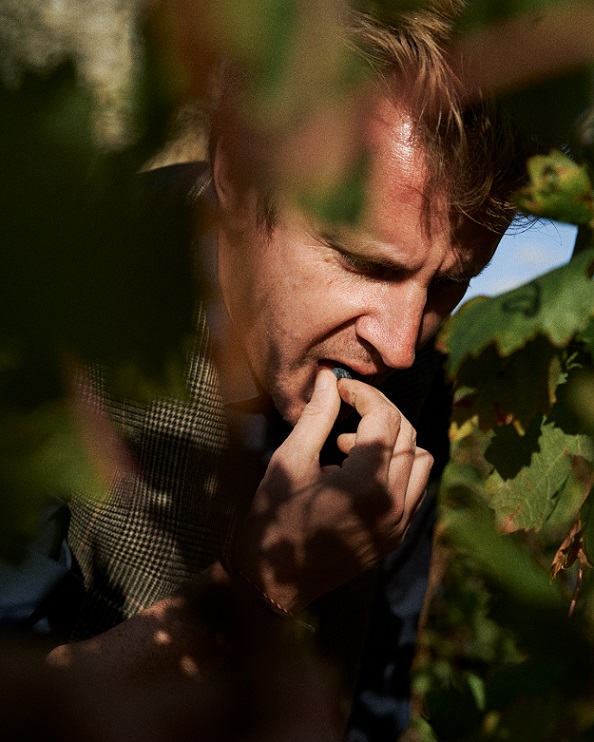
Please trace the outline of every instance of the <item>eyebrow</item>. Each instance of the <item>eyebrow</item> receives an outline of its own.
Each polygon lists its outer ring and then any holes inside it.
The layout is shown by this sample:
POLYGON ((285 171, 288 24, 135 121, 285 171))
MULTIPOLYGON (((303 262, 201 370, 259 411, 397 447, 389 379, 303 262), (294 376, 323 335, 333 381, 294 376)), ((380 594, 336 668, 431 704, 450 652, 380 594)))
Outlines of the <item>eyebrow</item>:
POLYGON ((480 267, 480 269, 474 271, 452 270, 443 274, 438 274, 434 277, 433 281, 437 283, 444 283, 461 284, 468 283, 479 276, 489 264, 488 263, 480 267))
POLYGON ((323 229, 318 232, 319 237, 330 246, 355 257, 363 263, 367 263, 371 266, 377 266, 395 270, 405 271, 409 270, 404 265, 381 254, 378 254, 374 248, 372 243, 360 238, 356 232, 348 233, 333 232, 327 229, 323 229))

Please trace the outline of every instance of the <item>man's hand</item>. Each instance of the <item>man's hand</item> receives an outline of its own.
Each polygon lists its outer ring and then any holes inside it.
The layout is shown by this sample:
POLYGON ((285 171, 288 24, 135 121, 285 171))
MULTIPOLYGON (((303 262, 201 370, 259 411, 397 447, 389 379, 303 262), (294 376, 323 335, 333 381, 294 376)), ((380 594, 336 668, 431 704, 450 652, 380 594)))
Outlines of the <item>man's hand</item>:
POLYGON ((232 555, 233 565, 265 594, 291 612, 304 608, 316 598, 361 573, 400 544, 422 501, 433 460, 428 452, 416 446, 416 432, 409 422, 379 390, 356 380, 342 379, 337 382, 330 369, 322 369, 318 374, 312 398, 292 432, 274 454, 245 521, 241 524, 232 555), (356 433, 340 436, 338 444, 347 457, 341 466, 320 467, 319 455, 339 412, 341 399, 355 408, 362 418, 356 433))
MULTIPOLYGON (((421 502, 432 461, 431 455, 415 446, 415 429, 378 390, 358 381, 343 379, 337 382, 331 371, 324 369, 319 372, 312 398, 286 442, 275 452, 234 545, 232 563, 265 594, 293 613, 366 569, 400 543, 421 502), (355 434, 340 437, 339 446, 347 456, 342 466, 320 467, 319 454, 338 415, 342 400, 353 406, 362 418, 355 434)), ((125 681, 177 678, 198 681, 211 678, 224 667, 240 645, 244 647, 240 656, 258 656, 262 646, 269 646, 269 667, 283 666, 280 657, 293 657, 294 643, 291 634, 254 591, 230 577, 218 562, 180 587, 178 591, 106 633, 85 642, 58 647, 48 658, 51 664, 125 681), (258 649, 246 654, 245 646, 258 649)))

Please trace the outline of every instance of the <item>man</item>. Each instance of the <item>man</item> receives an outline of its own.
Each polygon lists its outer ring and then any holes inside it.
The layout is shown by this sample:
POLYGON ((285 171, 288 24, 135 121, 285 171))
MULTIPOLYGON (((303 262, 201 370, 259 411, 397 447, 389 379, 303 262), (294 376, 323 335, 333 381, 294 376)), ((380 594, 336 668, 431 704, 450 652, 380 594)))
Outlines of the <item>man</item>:
MULTIPOLYGON (((187 198, 212 201, 217 217, 210 243, 198 250, 203 293, 197 316, 196 345, 189 369, 190 403, 158 400, 147 409, 128 401, 89 397, 100 411, 104 406, 136 457, 134 466, 121 472, 106 503, 99 505, 74 497, 69 540, 86 589, 76 610, 72 637, 88 640, 56 649, 51 658, 55 664, 92 667, 114 678, 159 675, 167 669, 203 679, 215 677, 236 655, 239 634, 243 659, 269 639, 281 668, 293 654, 282 623, 308 609, 322 656, 339 668, 346 694, 352 685, 363 643, 371 589, 369 568, 400 546, 423 501, 433 457, 417 444, 416 430, 393 400, 418 421, 425 419, 424 439, 439 438, 428 408, 440 365, 431 349, 421 352, 465 293, 469 281, 486 266, 513 212, 507 198, 519 182, 512 140, 481 100, 466 108, 461 84, 447 60, 448 17, 429 12, 405 20, 391 32, 361 18, 352 25, 351 37, 371 69, 373 84, 358 124, 361 149, 368 160, 361 220, 356 226, 322 222, 297 205, 289 192, 251 176, 253 163, 263 154, 256 142, 245 155, 246 128, 229 114, 237 81, 230 82, 214 116, 209 172, 187 167, 159 174, 157 191, 149 182, 149 209, 174 213, 150 215, 166 241, 170 219, 187 218, 187 198), (337 381, 335 368, 349 372, 337 381), (242 619, 229 618, 231 606, 242 619), (349 408, 359 416, 344 419, 349 408)), ((413 624, 420 609, 422 590, 413 598, 413 624)), ((423 518, 426 538, 431 518, 423 518)), ((414 569, 426 574, 425 562, 414 569)))

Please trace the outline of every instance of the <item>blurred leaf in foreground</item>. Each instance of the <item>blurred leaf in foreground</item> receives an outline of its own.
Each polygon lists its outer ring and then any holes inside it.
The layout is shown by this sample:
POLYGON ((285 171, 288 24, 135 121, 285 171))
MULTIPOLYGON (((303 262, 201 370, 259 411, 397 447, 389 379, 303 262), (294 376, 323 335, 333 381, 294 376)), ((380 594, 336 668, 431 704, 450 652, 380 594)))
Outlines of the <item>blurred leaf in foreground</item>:
POLYGON ((586 166, 576 164, 572 159, 560 152, 554 150, 547 156, 541 155, 530 158, 528 162, 528 170, 530 177, 530 184, 518 192, 516 202, 519 208, 526 213, 563 222, 584 225, 590 224, 594 215, 593 190, 586 166))
MULTIPOLYGON (((192 258, 187 248, 197 215, 189 213, 170 230, 153 228, 139 212, 143 205, 151 217, 158 211, 153 202, 140 204, 138 170, 147 150, 145 141, 117 154, 99 151, 92 128, 93 107, 88 93, 69 62, 49 72, 24 72, 19 87, 0 86, 0 136, 4 146, 0 182, 0 221, 3 241, 0 257, 0 553, 16 557, 37 523, 38 512, 51 495, 67 495, 76 489, 93 495, 99 492, 93 449, 87 456, 77 416, 68 405, 70 366, 101 359, 109 365, 119 393, 148 400, 162 393, 179 394, 186 363, 187 339, 193 331, 194 277, 192 258)), ((146 138, 154 141, 152 127, 146 138)))
POLYGON ((344 6, 340 0, 317 3, 300 3, 295 0, 264 0, 232 2, 226 0, 210 7, 205 20, 218 47, 230 61, 230 69, 239 73, 240 84, 222 86, 215 114, 235 128, 234 137, 243 144, 236 156, 242 167, 263 181, 264 187, 283 192, 287 198, 316 217, 350 224, 356 221, 362 209, 361 187, 366 161, 364 126, 372 92, 367 83, 366 68, 360 56, 344 37, 344 6))
POLYGON ((90 123, 92 107, 86 91, 77 80, 70 64, 47 74, 28 73, 17 91, 0 88, 0 132, 6 151, 0 176, 0 222, 3 228, 3 249, 0 261, 0 311, 4 333, 18 342, 66 349, 81 360, 100 358, 129 369, 118 378, 131 377, 130 368, 136 366, 136 377, 145 376, 144 388, 152 384, 155 392, 164 391, 173 377, 172 358, 181 359, 183 375, 183 351, 193 330, 194 278, 191 252, 187 249, 198 215, 186 210, 171 216, 169 231, 159 215, 172 207, 154 194, 142 193, 137 172, 145 152, 142 144, 126 152, 105 155, 96 149, 90 123))
POLYGON ((467 4, 461 16, 459 23, 460 28, 465 31, 498 23, 523 13, 535 11, 543 11, 560 4, 564 0, 473 0, 467 4))
POLYGON ((99 496, 101 483, 81 442, 79 429, 69 406, 64 401, 53 401, 27 412, 4 413, 0 415, 0 509, 0 559, 14 560, 22 555, 25 546, 35 531, 39 512, 49 501, 52 495, 66 497, 75 489, 87 493, 90 497, 99 496))

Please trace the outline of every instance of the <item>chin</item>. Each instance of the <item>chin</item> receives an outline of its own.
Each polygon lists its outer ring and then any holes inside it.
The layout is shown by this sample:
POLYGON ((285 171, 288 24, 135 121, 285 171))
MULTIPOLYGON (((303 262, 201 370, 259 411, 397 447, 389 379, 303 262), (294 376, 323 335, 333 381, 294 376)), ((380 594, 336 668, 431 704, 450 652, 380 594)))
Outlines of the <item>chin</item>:
POLYGON ((284 420, 292 426, 296 424, 300 417, 306 405, 306 401, 299 399, 292 399, 285 396, 278 395, 272 398, 277 410, 284 420))
POLYGON ((295 425, 301 416, 306 405, 305 402, 289 402, 284 410, 279 410, 280 413, 285 421, 289 423, 292 427, 295 425))
MULTIPOLYGON (((299 379, 293 377, 287 380, 293 383, 286 384, 276 383, 276 379, 269 379, 268 392, 276 409, 283 419, 293 427, 302 415, 304 409, 312 395, 314 379, 309 383, 301 384, 299 379)), ((291 375, 287 372, 286 376, 291 375)))

